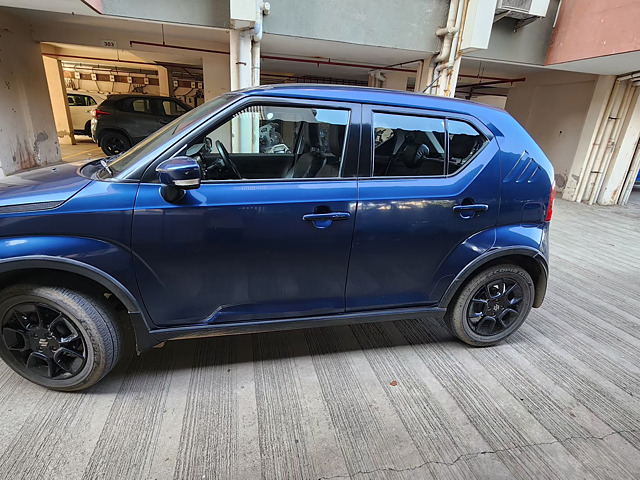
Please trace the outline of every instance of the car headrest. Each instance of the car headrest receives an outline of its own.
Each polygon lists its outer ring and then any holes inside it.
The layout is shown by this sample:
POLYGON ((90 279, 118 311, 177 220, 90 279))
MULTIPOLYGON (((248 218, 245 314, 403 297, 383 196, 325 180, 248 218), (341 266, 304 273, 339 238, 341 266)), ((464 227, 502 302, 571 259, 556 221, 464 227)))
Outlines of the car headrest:
POLYGON ((303 137, 307 145, 314 148, 318 148, 321 147, 321 143, 320 134, 319 124, 315 123, 304 123, 303 128, 303 137))
POLYGON ((345 134, 346 130, 346 126, 342 125, 337 125, 331 124, 329 128, 329 147, 330 151, 333 155, 337 157, 341 157, 344 144, 345 134))
POLYGON ((425 144, 419 143, 407 143, 401 153, 401 157, 402 161, 407 168, 416 168, 420 166, 428 157, 429 153, 429 148, 425 144))
POLYGON ((463 134, 456 134, 451 136, 449 144, 450 154, 451 157, 459 159, 464 159, 468 157, 472 152, 476 146, 477 138, 476 136, 463 134))

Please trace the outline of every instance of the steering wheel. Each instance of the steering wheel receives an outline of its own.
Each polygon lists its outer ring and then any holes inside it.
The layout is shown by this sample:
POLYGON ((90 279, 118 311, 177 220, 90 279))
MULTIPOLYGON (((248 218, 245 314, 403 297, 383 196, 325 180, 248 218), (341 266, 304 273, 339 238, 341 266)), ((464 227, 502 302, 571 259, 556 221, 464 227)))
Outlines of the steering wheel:
POLYGON ((230 158, 229 153, 220 140, 216 140, 215 144, 218 151, 221 159, 224 164, 236 175, 238 179, 241 179, 242 177, 239 171, 236 166, 230 158))

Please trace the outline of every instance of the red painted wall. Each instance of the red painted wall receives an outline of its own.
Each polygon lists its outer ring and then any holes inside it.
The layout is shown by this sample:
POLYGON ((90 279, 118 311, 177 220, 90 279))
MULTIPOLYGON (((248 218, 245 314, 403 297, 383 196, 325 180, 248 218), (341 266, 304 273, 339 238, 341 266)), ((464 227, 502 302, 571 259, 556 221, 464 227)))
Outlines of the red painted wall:
POLYGON ((640 0, 563 0, 545 61, 547 65, 634 51, 640 50, 640 0))

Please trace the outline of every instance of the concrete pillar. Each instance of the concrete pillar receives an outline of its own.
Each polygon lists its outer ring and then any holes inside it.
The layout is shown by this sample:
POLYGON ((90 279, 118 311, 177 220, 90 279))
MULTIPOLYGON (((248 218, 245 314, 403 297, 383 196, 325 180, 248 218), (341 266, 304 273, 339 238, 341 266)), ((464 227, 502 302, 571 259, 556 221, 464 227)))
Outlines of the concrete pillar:
POLYGON ((581 177, 590 173, 586 171, 589 155, 597 136, 600 123, 615 81, 615 76, 599 76, 596 83, 590 102, 589 108, 582 127, 574 157, 570 168, 565 187, 562 192, 562 198, 567 200, 578 201, 577 195, 581 177))
POLYGON ((170 80, 167 68, 159 66, 157 68, 159 83, 159 94, 163 96, 171 96, 172 92, 172 85, 170 84, 170 80))
POLYGON ((60 152, 43 63, 39 44, 33 41, 29 25, 3 9, 0 18, 0 104, 2 108, 0 121, 0 177, 18 170, 60 161, 60 152))
POLYGON ((231 83, 231 90, 235 90, 250 87, 252 78, 251 71, 251 56, 252 45, 251 36, 249 30, 235 30, 231 29, 229 33, 230 37, 230 50, 229 63, 231 83))
POLYGON ((214 54, 203 56, 202 60, 203 64, 203 78, 204 100, 208 101, 218 96, 231 90, 230 73, 230 66, 228 57, 224 55, 214 54))
POLYGON ((429 57, 424 59, 423 59, 418 67, 417 72, 415 87, 414 91, 420 93, 424 92, 432 80, 431 61, 433 57, 429 57))
POLYGON ((632 162, 640 136, 640 105, 639 96, 640 90, 636 88, 633 97, 631 106, 628 114, 624 121, 620 134, 617 147, 613 154, 597 203, 604 205, 613 205, 618 204, 622 196, 624 184, 632 162))
MULTIPOLYGON (((61 62, 59 59, 43 55, 43 60, 51 104, 53 111, 57 135, 61 144, 76 144, 71 116, 69 107, 61 62)), ((80 127, 84 128, 84 124, 80 127)))
POLYGON ((395 90, 406 91, 407 90, 407 86, 409 74, 405 72, 385 71, 384 74, 386 78, 383 87, 389 89, 395 90))

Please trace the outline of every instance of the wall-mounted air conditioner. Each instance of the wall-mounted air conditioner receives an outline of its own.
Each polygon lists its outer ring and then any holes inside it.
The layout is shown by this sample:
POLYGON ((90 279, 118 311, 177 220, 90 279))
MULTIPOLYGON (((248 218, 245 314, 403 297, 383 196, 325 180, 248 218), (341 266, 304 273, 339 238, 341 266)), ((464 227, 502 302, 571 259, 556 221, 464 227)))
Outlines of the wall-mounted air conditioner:
POLYGON ((549 6, 550 0, 498 0, 496 8, 496 14, 509 17, 523 20, 533 17, 545 17, 549 6))

